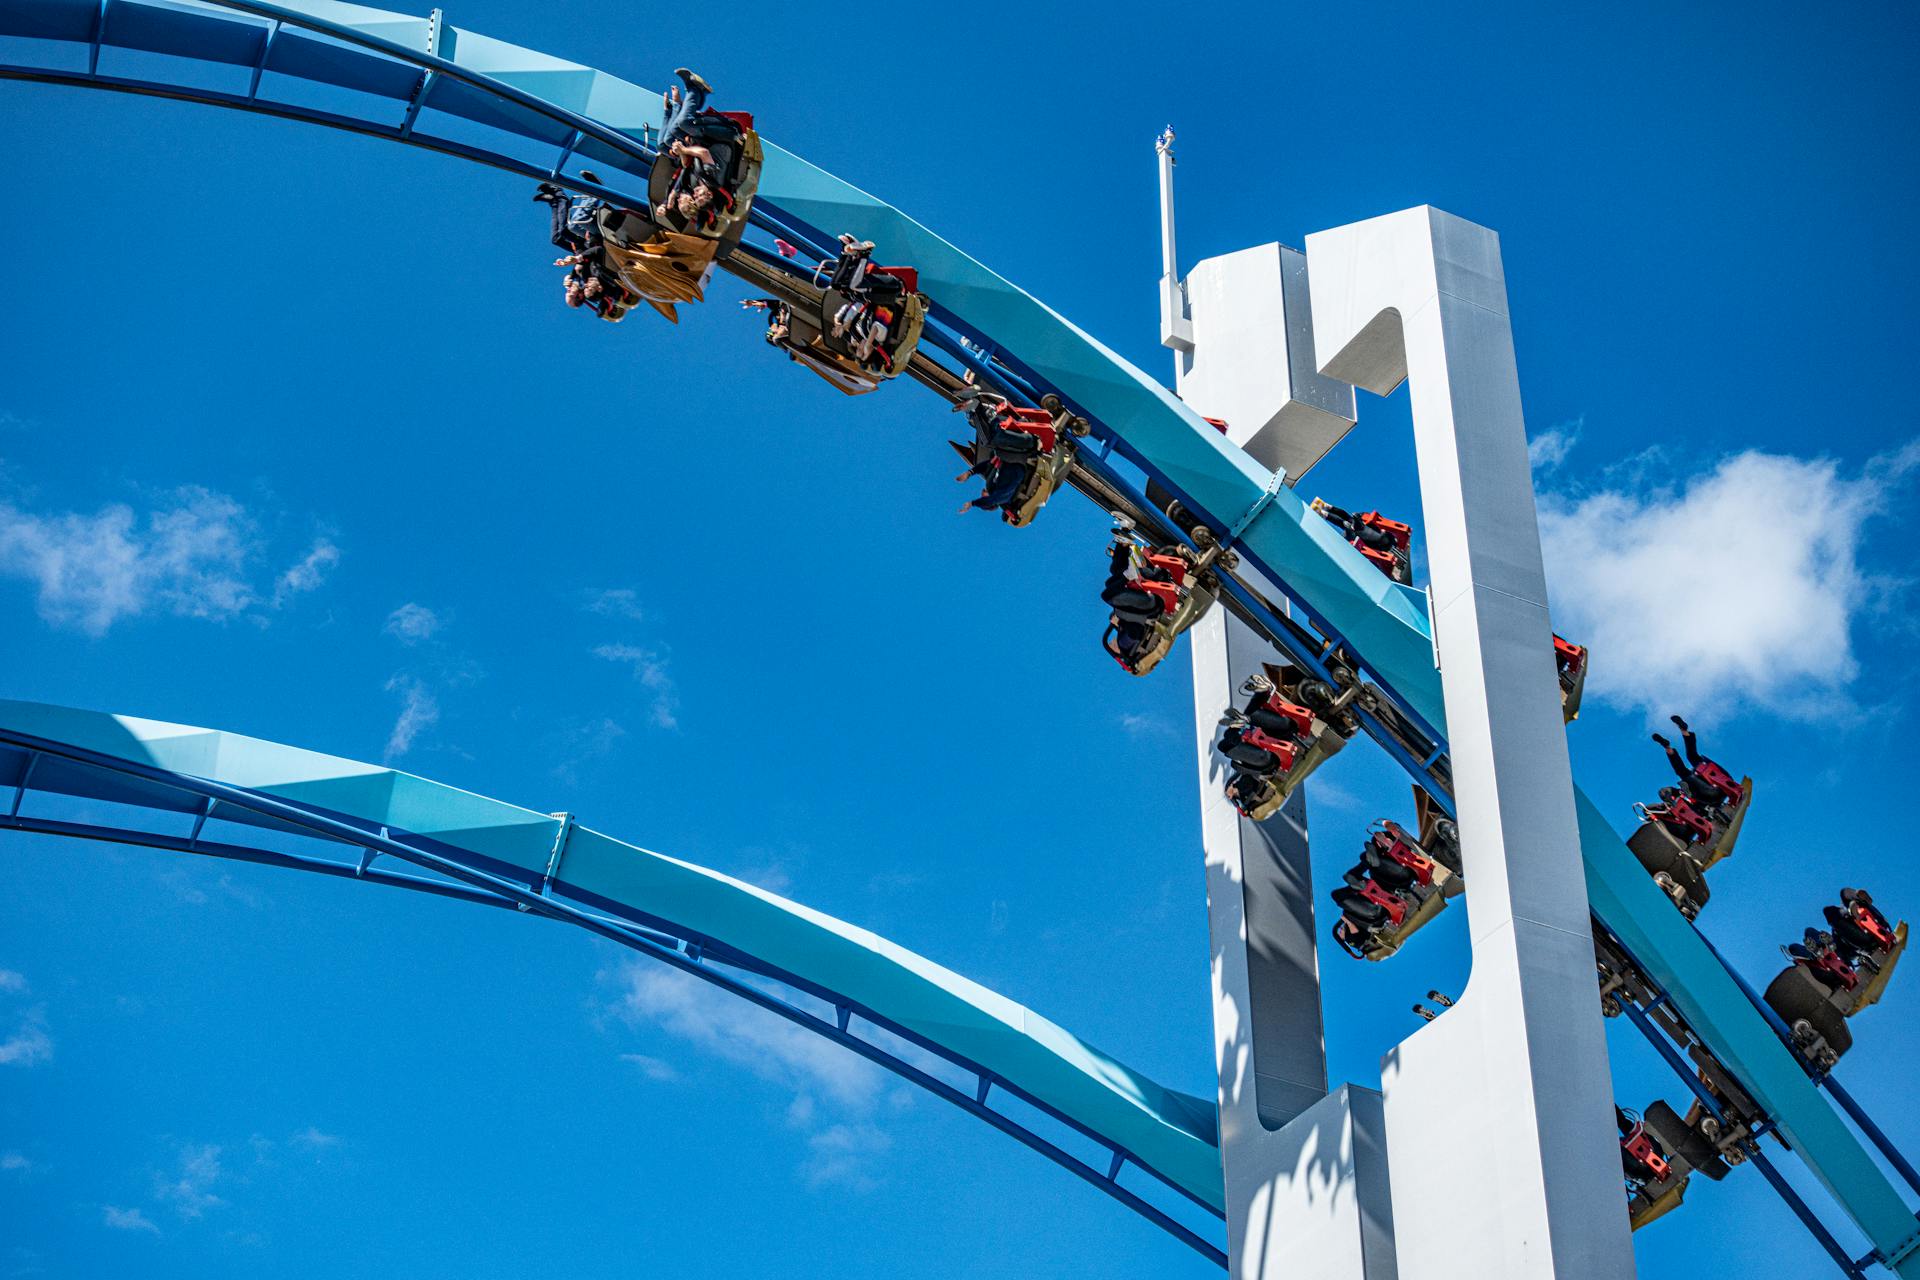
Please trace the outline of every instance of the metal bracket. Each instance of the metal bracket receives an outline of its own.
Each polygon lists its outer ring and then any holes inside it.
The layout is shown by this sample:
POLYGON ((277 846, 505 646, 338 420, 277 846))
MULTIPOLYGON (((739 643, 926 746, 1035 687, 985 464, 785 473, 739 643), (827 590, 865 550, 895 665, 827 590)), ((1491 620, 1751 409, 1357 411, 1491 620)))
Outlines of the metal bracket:
POLYGON ((1239 539, 1244 532, 1270 503, 1285 485, 1285 469, 1276 469, 1270 476, 1263 492, 1232 527, 1222 542, 1222 547, 1229 547, 1239 539))
POLYGON ((197 815, 188 839, 189 847, 196 845, 206 823, 211 816, 218 802, 216 798, 208 796, 201 810, 197 815))
POLYGON ((9 818, 14 818, 18 815, 34 771, 42 757, 40 753, 35 752, 30 755, 17 787, 9 811, 9 818))
POLYGON ((552 885, 556 879, 575 824, 573 814, 563 811, 551 814, 559 823, 538 892, 544 897, 548 896, 552 885))

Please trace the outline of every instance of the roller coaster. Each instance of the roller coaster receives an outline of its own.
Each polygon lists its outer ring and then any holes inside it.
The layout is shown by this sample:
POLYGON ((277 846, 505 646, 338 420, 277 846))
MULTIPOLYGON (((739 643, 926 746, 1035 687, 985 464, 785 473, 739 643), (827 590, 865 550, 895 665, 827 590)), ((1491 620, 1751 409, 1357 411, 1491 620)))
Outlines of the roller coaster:
MULTIPOLYGON (((730 878, 613 839, 562 815, 540 814, 395 771, 208 729, 25 703, 0 703, 0 786, 12 794, 1 828, 241 860, 437 895, 570 923, 718 985, 896 1072, 1038 1151, 1218 1263, 1227 1259, 1203 1223, 1225 1210, 1215 1103, 1161 1087, 1030 1011, 868 932, 730 878), (1000 1096, 1021 1100, 1056 1131, 995 1105, 1000 1096), (1069 1135, 1095 1142, 1106 1158, 1090 1164, 1069 1135)), ((903 367, 858 366, 821 349, 832 312, 787 345, 844 390, 864 391, 897 373, 962 409, 988 394, 1047 435, 1059 482, 1121 516, 1151 548, 1173 549, 1210 598, 1272 645, 1297 682, 1315 682, 1357 736, 1363 732, 1410 776, 1438 821, 1452 813, 1452 775, 1427 597, 1382 570, 1310 505, 1159 384, 1053 310, 890 206, 753 133, 755 192, 695 256, 690 276, 725 270, 774 303, 816 317, 831 290, 821 274, 853 236, 874 246, 874 261, 911 264, 912 341, 893 342, 903 367)), ((660 95, 605 73, 425 18, 318 0, 295 7, 236 0, 0 0, 0 77, 224 106, 437 151, 636 212, 662 208, 660 95)), ((1905 1192, 1920 1192, 1920 1175, 1848 1094, 1830 1067, 1720 956, 1591 800, 1578 795, 1579 829, 1604 1007, 1636 1025, 1691 1092, 1720 1146, 1701 1158, 1754 1164, 1848 1277, 1876 1266, 1920 1278, 1920 1228, 1905 1192), (1775 1165, 1766 1138, 1801 1161, 1872 1246, 1855 1259, 1775 1165)), ((642 214, 636 255, 662 221, 642 214)))

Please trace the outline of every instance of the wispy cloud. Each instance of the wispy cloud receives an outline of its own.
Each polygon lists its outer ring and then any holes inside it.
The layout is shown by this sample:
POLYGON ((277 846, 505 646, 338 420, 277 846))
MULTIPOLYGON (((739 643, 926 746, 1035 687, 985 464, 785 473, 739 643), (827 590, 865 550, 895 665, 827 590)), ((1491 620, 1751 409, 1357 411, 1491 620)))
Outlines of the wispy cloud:
POLYGON ((1173 727, 1160 716, 1144 713, 1123 712, 1117 716, 1117 722, 1123 731, 1131 737, 1139 738, 1163 736, 1173 733, 1173 727))
POLYGON ((1662 710, 1683 690, 1689 706, 1702 711, 1745 703, 1797 718, 1828 714, 1858 672, 1850 634, 1855 620, 1888 584, 1862 569, 1864 530, 1883 511, 1920 459, 1919 443, 1871 462, 1857 477, 1844 476, 1836 462, 1748 451, 1698 469, 1679 487, 1609 489, 1573 496, 1543 493, 1539 515, 1553 595, 1556 628, 1594 653, 1588 693, 1618 705, 1662 710))
POLYGON ((569 785, 577 784, 584 766, 610 755, 619 741, 627 735, 627 729, 611 718, 605 716, 566 724, 549 736, 549 745, 557 760, 550 770, 554 777, 569 785))
POLYGON ((387 692, 400 694, 402 705, 386 744, 385 759, 390 762, 407 754, 413 747, 419 735, 438 722, 440 715, 439 700, 418 677, 403 674, 392 677, 385 686, 387 692))
POLYGON ((33 1162, 17 1151, 0 1152, 0 1171, 15 1173, 23 1173, 30 1172, 33 1168, 33 1162))
POLYGON ((817 1190, 838 1186, 861 1192, 871 1191, 879 1185, 873 1169, 893 1147, 892 1137, 877 1125, 863 1122, 834 1124, 814 1131, 808 1137, 809 1154, 801 1166, 801 1174, 808 1186, 817 1190))
POLYGON ((316 541, 304 557, 281 574, 275 585, 273 603, 278 608, 297 595, 309 593, 319 588, 342 557, 339 549, 329 539, 321 538, 316 541))
POLYGON ((249 615, 258 621, 293 595, 316 589, 340 554, 331 542, 321 541, 265 590, 255 585, 256 567, 267 551, 255 518, 234 498, 202 487, 179 488, 144 512, 125 504, 111 504, 93 513, 32 511, 12 502, 0 502, 0 575, 24 579, 35 585, 38 613, 48 623, 98 637, 122 620, 157 613, 216 622, 249 615))
POLYGON ((1585 425, 1585 418, 1580 417, 1558 424, 1534 436, 1528 443, 1529 462, 1537 475, 1544 475, 1559 467, 1578 444, 1585 425))
POLYGON ((585 610, 592 613, 636 621, 643 619, 643 612, 639 605, 637 592, 631 588, 593 589, 586 594, 585 610))
POLYGON ((292 1134, 288 1145, 298 1150, 314 1152, 336 1149, 343 1145, 344 1139, 340 1136, 322 1131, 312 1125, 292 1134))
POLYGON ((668 1083, 678 1080, 679 1076, 677 1071, 670 1063, 653 1056, 637 1053, 624 1053, 619 1056, 621 1061, 634 1065, 649 1079, 657 1082, 668 1083))
POLYGON ((143 1231, 158 1235, 160 1229, 138 1208, 122 1208, 106 1204, 103 1208, 103 1224, 110 1229, 125 1231, 143 1231))
MULTIPOLYGON (((807 1152, 798 1169, 808 1186, 870 1189, 891 1141, 870 1122, 875 1109, 895 1100, 888 1076, 880 1068, 828 1040, 678 970, 639 961, 623 961, 606 976, 618 986, 614 1012, 631 1027, 658 1027, 690 1047, 792 1092, 784 1117, 788 1126, 805 1135, 807 1152)), ((652 1078, 664 1080, 677 1075, 671 1066, 648 1054, 622 1054, 652 1078)))
POLYGON ((761 1078, 850 1107, 866 1106, 880 1094, 886 1082, 882 1070, 826 1039, 684 973, 656 963, 623 961, 615 978, 619 988, 616 1011, 633 1025, 654 1025, 761 1078))
POLYGON ((398 607, 388 616, 383 629, 387 634, 410 646, 419 644, 433 637, 442 625, 440 617, 431 609, 414 602, 408 602, 398 607))
POLYGON ((12 1032, 0 1044, 0 1065, 28 1067, 49 1061, 53 1057, 54 1043, 48 1030, 44 1009, 36 1007, 26 1011, 12 1032))
POLYGON ((677 729, 678 692, 668 672, 666 658, 658 651, 622 643, 600 645, 591 652, 599 658, 630 667, 634 677, 651 695, 650 716, 653 724, 664 729, 677 729))
POLYGON ((188 1144, 179 1150, 176 1172, 155 1176, 155 1197, 163 1203, 169 1205, 184 1219, 197 1219, 226 1202, 211 1189, 222 1179, 221 1147, 209 1144, 188 1144))
POLYGON ((0 993, 19 994, 25 994, 29 989, 29 985, 24 975, 16 971, 0 969, 0 993))

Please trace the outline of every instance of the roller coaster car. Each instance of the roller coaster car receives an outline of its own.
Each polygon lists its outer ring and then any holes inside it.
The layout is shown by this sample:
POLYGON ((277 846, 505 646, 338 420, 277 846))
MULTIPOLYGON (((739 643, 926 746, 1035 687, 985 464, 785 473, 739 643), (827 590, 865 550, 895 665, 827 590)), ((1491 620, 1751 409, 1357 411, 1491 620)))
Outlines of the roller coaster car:
POLYGON ((1217 747, 1236 769, 1229 782, 1237 809, 1250 820, 1261 821, 1278 811, 1301 782, 1341 748, 1359 731, 1357 722, 1328 683, 1311 677, 1289 664, 1264 664, 1263 671, 1249 678, 1242 689, 1254 696, 1245 710, 1231 710, 1221 723, 1229 727, 1217 747))
POLYGON ((926 297, 918 292, 917 270, 909 267, 875 266, 867 272, 856 297, 820 278, 832 264, 823 264, 815 279, 824 286, 817 311, 796 306, 791 310, 787 336, 780 342, 798 361, 849 396, 867 394, 905 370, 921 337, 927 309, 926 297), (849 305, 866 307, 864 322, 882 325, 882 332, 863 359, 856 334, 846 329, 836 334, 836 317, 849 305))
POLYGON ((716 242, 719 258, 728 256, 743 234, 761 173, 763 153, 751 113, 704 110, 682 126, 680 137, 708 150, 721 177, 712 203, 691 218, 671 208, 664 216, 657 212, 682 183, 682 168, 669 149, 662 147, 649 173, 648 196, 662 232, 689 235, 716 242))
POLYGON ((713 272, 717 242, 701 236, 662 230, 633 210, 603 209, 597 217, 607 265, 618 273, 630 290, 670 321, 677 323, 677 304, 700 302, 713 272))
POLYGON ((1850 1048, 1854 1039, 1846 1020, 1880 999, 1906 945, 1909 927, 1903 922, 1885 933, 1885 942, 1850 964, 1833 944, 1832 935, 1810 930, 1807 942, 1781 948, 1791 963, 1767 986, 1763 999, 1788 1026, 1795 1049, 1816 1069, 1829 1071, 1850 1048))
POLYGON ((954 405, 954 411, 967 411, 977 430, 972 446, 948 441, 963 458, 976 467, 991 460, 995 466, 1019 466, 1027 468, 1026 479, 1000 511, 1004 522, 1017 528, 1029 525, 1072 471, 1078 448, 1071 436, 1086 435, 1088 422, 1064 409, 1057 397, 1044 396, 1041 408, 1015 406, 1001 399, 996 412, 983 403, 975 409, 976 397, 970 395, 954 405))
POLYGON ((1110 603, 1114 609, 1102 639, 1103 646, 1128 673, 1141 677, 1149 673, 1168 655, 1179 635, 1192 626, 1213 605, 1219 587, 1209 572, 1196 572, 1190 554, 1184 546, 1148 550, 1136 546, 1133 555, 1139 576, 1110 603), (1144 627, 1145 635, 1129 650, 1123 650, 1120 638, 1126 624, 1144 627))
POLYGON ((1383 820, 1369 836, 1359 863, 1344 876, 1345 884, 1330 895, 1342 912, 1331 933, 1337 944, 1353 957, 1377 962, 1395 953, 1411 935, 1440 913, 1447 899, 1458 894, 1463 886, 1458 871, 1415 842, 1412 836, 1394 822, 1383 820))
MULTIPOLYGON (((1685 1121, 1663 1100, 1654 1101, 1642 1118, 1616 1108, 1621 1137, 1622 1161, 1629 1206, 1630 1227, 1636 1231, 1682 1204, 1687 1183, 1695 1172, 1717 1182, 1727 1175, 1729 1165, 1716 1141, 1693 1117, 1705 1115, 1698 1105, 1685 1121)), ((1706 1128, 1717 1127, 1709 1116, 1703 1121, 1706 1128)))
POLYGON ((1644 822, 1628 840, 1628 846, 1665 894, 1670 897, 1689 920, 1696 918, 1711 896, 1704 877, 1705 865, 1687 836, 1696 834, 1703 837, 1711 833, 1711 825, 1694 810, 1682 794, 1663 806, 1639 806, 1644 822))
POLYGON ((1566 722, 1570 723, 1578 718, 1588 667, 1588 651, 1586 647, 1572 644, 1555 633, 1553 637, 1556 665, 1562 694, 1563 712, 1566 722))
POLYGON ((1316 497, 1311 507, 1339 529, 1351 545, 1393 581, 1404 585, 1411 584, 1410 525, 1382 516, 1378 511, 1351 514, 1316 497))
POLYGON ((1735 800, 1705 808, 1696 804, 1685 790, 1674 786, 1662 790, 1662 804, 1634 806, 1643 823, 1627 841, 1630 850, 1689 919, 1694 919, 1710 897, 1704 877, 1707 871, 1731 854, 1743 826, 1754 788, 1750 777, 1735 785, 1718 766, 1707 760, 1696 772, 1707 776, 1723 795, 1738 796, 1735 800))
MULTIPOLYGON (((706 111, 693 119, 684 130, 688 140, 708 149, 722 175, 721 192, 702 214, 691 220, 674 211, 665 215, 610 208, 602 210, 597 217, 608 265, 617 271, 632 291, 670 321, 677 322, 677 304, 702 301, 716 260, 728 256, 741 239, 759 179, 763 152, 750 114, 706 111)), ((679 163, 665 150, 656 159, 649 176, 649 205, 655 211, 673 190, 679 177, 679 163)))

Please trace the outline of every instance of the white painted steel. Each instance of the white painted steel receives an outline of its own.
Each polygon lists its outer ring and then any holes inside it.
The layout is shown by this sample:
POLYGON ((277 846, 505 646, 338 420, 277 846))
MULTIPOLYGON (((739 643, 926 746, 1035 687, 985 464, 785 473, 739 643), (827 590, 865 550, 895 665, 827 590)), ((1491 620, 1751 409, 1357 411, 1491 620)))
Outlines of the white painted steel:
POLYGON ((1390 1052, 1382 1067, 1397 1237, 1435 1245, 1404 1251, 1404 1280, 1623 1280, 1633 1274, 1574 803, 1550 634, 1536 516, 1498 237, 1490 230, 1423 206, 1308 237, 1314 329, 1325 372, 1383 395, 1410 380, 1434 618, 1466 876, 1473 973, 1457 1005, 1390 1052))

